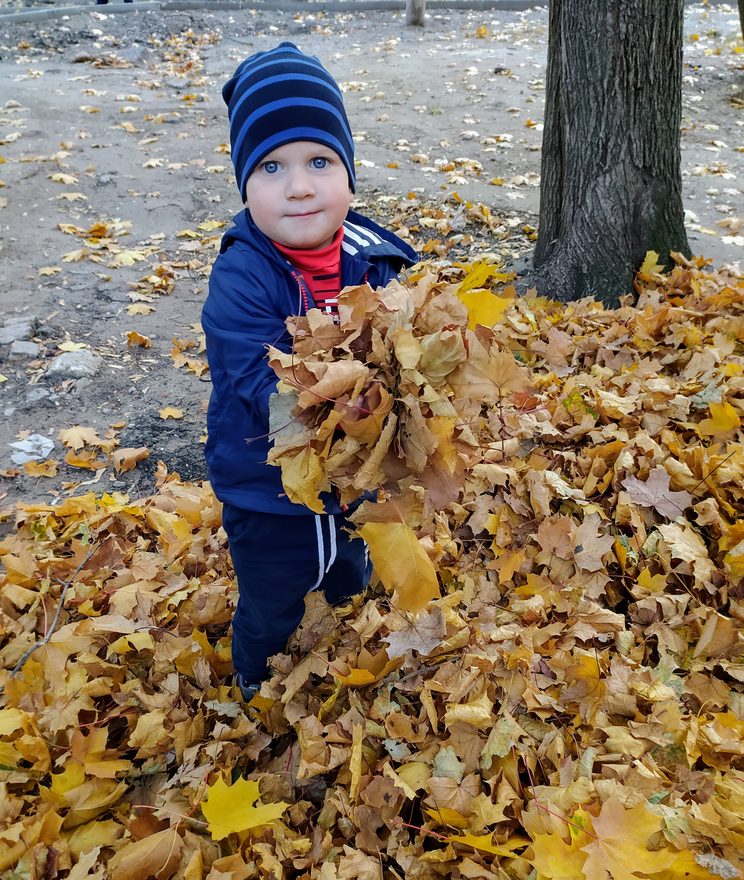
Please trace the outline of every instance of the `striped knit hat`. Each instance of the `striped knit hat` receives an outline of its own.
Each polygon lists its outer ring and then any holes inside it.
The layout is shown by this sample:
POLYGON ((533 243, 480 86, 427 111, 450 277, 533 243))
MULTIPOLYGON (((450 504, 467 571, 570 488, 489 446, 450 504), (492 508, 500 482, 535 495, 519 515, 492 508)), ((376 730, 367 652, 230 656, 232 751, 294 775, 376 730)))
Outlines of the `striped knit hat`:
POLYGON ((348 173, 351 190, 355 190, 354 145, 340 90, 336 82, 316 57, 306 55, 290 42, 283 42, 274 49, 252 55, 241 63, 222 91, 228 110, 232 156, 239 191, 244 199, 246 181, 259 162, 271 151, 290 142, 304 140, 320 143, 334 150, 343 161, 348 173))

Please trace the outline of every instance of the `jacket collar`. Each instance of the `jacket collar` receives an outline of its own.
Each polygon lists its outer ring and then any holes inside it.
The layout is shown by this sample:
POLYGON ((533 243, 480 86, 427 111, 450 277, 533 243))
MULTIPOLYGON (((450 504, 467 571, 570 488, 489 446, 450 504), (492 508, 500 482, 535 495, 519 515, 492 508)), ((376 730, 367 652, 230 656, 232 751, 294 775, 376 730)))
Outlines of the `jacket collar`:
MULTIPOLYGON (((419 260, 416 252, 406 243, 393 233, 376 224, 368 218, 350 209, 343 224, 344 234, 341 251, 354 261, 358 260, 368 263, 376 258, 385 258, 399 262, 401 267, 415 264, 419 260)), ((283 255, 274 247, 270 240, 256 225, 246 208, 233 218, 233 225, 223 236, 220 247, 220 253, 224 253, 235 241, 243 242, 260 253, 279 268, 286 270, 287 262, 283 255)))

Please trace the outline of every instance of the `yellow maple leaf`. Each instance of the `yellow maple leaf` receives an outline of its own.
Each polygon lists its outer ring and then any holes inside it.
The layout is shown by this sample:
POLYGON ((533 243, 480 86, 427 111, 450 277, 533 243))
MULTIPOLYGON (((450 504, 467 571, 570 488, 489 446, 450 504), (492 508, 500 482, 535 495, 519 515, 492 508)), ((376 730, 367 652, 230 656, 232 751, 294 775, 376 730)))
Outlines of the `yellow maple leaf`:
POLYGON ((41 267, 38 271, 38 276, 52 276, 57 274, 62 271, 60 267, 52 266, 47 266, 45 267, 41 267))
POLYGON ((160 417, 165 420, 170 418, 175 419, 182 419, 184 415, 183 411, 178 408, 169 406, 162 409, 159 412, 160 417))
POLYGON ((587 858, 586 853, 581 851, 581 846, 585 844, 590 838, 581 832, 577 838, 572 829, 570 844, 566 843, 557 833, 535 834, 532 846, 534 857, 530 860, 539 877, 545 880, 575 880, 583 877, 583 866, 587 858))
POLYGON ((637 874, 639 870, 647 874, 655 874, 667 869, 674 863, 676 854, 670 850, 650 851, 647 845, 649 838, 661 829, 661 819, 649 811, 643 803, 627 811, 616 797, 612 795, 603 805, 599 816, 593 819, 593 830, 596 836, 591 842, 581 848, 588 856, 582 870, 586 880, 606 880, 608 871, 613 880, 638 880, 637 874))
POLYGON ((501 282, 510 280, 514 277, 513 274, 504 273, 500 271, 500 266, 483 261, 478 261, 467 267, 467 272, 457 291, 459 296, 468 291, 484 287, 487 281, 492 279, 501 282))
POLYGON ((654 593, 663 592, 666 587, 667 579, 666 575, 660 574, 652 575, 650 569, 646 568, 639 573, 637 580, 637 584, 650 592, 654 593))
POLYGON ((728 402, 722 403, 709 403, 710 418, 702 420, 697 427, 698 433, 702 436, 716 436, 727 433, 740 427, 741 421, 736 409, 728 402))
POLYGON ((83 350, 89 348, 88 344, 80 342, 75 342, 70 340, 66 340, 66 341, 58 344, 57 348, 64 352, 71 352, 83 350))
POLYGON ((468 327, 473 330, 477 325, 492 327, 499 321, 508 307, 513 303, 512 299, 496 295, 489 290, 473 290, 457 294, 468 310, 468 327))
MULTIPOLYGON (((663 266, 658 264, 660 254, 650 249, 646 254, 646 255, 642 264, 638 271, 639 275, 644 276, 649 276, 653 273, 657 273, 663 269, 663 266)), ((646 280, 651 280, 647 277, 646 280)))
POLYGON ((368 545, 374 568, 383 585, 391 592, 397 589, 398 595, 397 607, 401 610, 414 612, 423 608, 432 599, 440 597, 440 591, 436 571, 433 564, 410 527, 403 523, 365 523, 359 531, 368 545))
POLYGON ((653 880, 714 880, 723 876, 719 873, 714 874, 696 861, 694 854, 690 850, 675 853, 674 861, 668 869, 660 873, 654 875, 653 880))
POLYGON ((97 445, 100 439, 95 429, 90 427, 76 425, 69 428, 59 430, 58 437, 64 445, 73 450, 78 451, 86 445, 97 445))
POLYGON ((201 803, 202 812, 207 822, 208 828, 213 840, 222 840, 230 834, 242 832, 268 824, 280 818, 289 805, 285 802, 265 804, 260 803, 259 783, 241 778, 229 786, 221 775, 214 784, 208 787, 206 799, 201 803))

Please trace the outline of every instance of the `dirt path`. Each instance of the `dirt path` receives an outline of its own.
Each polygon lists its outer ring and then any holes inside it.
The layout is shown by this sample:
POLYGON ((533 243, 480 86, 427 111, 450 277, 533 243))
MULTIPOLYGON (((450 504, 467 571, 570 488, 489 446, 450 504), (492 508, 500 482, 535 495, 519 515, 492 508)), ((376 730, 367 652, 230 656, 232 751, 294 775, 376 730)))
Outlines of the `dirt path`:
MULTIPOLYGON (((538 204, 547 13, 537 9, 526 12, 436 12, 425 30, 406 29, 398 12, 341 15, 229 12, 134 12, 126 16, 92 12, 37 25, 0 23, 0 81, 4 82, 0 150, 0 226, 3 237, 0 268, 0 327, 11 318, 33 318, 32 334, 6 330, 0 345, 0 495, 5 501, 62 499, 68 492, 126 490, 134 496, 149 493, 158 459, 187 480, 204 477, 201 446, 209 388, 197 326, 211 262, 224 226, 240 207, 225 144, 228 130, 219 88, 244 56, 287 38, 321 57, 343 84, 357 145, 360 208, 407 232, 415 245, 429 244, 431 256, 459 257, 489 251, 508 263, 530 248, 538 204), (31 476, 12 460, 10 443, 36 433, 55 441, 49 459, 59 462, 56 476, 31 476), (151 457, 129 473, 117 474, 107 458, 106 432, 123 447, 148 447, 151 457), (82 345, 99 369, 90 379, 48 372, 82 345), (76 425, 95 429, 101 444, 78 432, 77 468, 64 461, 76 439, 59 440, 59 432, 76 425), (150 342, 138 346, 132 331, 150 342), (183 417, 163 417, 170 407, 183 417)), ((692 249, 720 264, 740 260, 744 249, 744 88, 744 62, 735 7, 688 8, 684 97, 683 168, 692 249)))

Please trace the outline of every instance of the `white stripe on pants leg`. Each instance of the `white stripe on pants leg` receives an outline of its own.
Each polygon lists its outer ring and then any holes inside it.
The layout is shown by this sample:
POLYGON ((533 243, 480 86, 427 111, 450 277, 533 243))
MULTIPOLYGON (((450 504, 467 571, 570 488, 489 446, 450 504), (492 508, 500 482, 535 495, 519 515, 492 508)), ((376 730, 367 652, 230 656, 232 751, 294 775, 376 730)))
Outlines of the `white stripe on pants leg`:
POLYGON ((315 519, 316 532, 318 556, 318 577, 316 583, 312 586, 308 592, 316 590, 320 586, 326 570, 324 562, 325 557, 324 542, 322 531, 322 521, 321 516, 316 514, 315 519))
POLYGON ((325 574, 329 571, 335 561, 337 553, 337 543, 335 521, 335 515, 328 515, 329 530, 330 552, 328 563, 325 568, 325 574))

